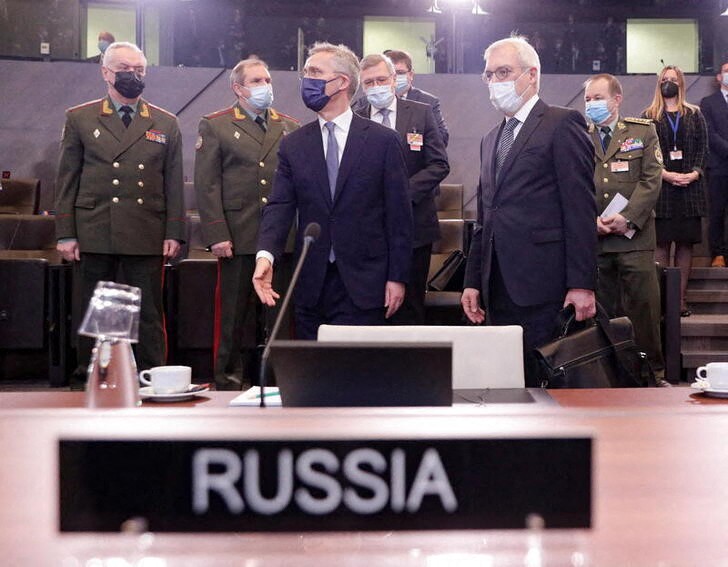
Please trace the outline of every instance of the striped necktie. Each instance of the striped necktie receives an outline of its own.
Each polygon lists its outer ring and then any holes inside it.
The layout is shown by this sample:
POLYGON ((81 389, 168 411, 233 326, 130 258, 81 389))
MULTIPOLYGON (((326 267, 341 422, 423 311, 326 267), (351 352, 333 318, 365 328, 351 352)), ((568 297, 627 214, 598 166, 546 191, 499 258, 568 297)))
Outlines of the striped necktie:
POLYGON ((496 159, 496 177, 498 176, 503 165, 511 149, 514 142, 514 131, 520 122, 515 117, 511 117, 506 123, 501 134, 497 150, 496 159))

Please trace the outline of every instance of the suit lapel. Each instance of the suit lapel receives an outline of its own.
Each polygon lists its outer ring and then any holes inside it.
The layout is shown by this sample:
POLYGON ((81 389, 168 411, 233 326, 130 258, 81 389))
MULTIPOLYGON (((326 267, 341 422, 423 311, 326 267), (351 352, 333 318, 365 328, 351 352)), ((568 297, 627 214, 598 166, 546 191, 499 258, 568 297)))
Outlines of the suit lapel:
POLYGON ((234 112, 234 117, 233 124, 240 130, 240 134, 248 136, 254 139, 257 143, 262 145, 266 134, 254 120, 252 120, 246 112, 239 107, 236 102, 233 108, 234 112))
POLYGON ((349 175, 358 162, 366 147, 366 142, 370 121, 354 115, 351 123, 338 173, 334 202, 338 199, 349 175))
POLYGON ((323 147, 323 136, 319 121, 318 119, 311 123, 307 130, 307 145, 313 149, 312 164, 313 168, 317 175, 318 181, 318 187, 325 201, 330 209, 332 206, 332 202, 326 162, 323 147))
MULTIPOLYGON (((627 135, 628 129, 624 122, 620 118, 617 123, 609 145, 603 155, 603 160, 606 161, 612 158, 615 154, 619 152, 622 144, 625 140, 627 135)), ((601 140, 598 140, 600 147, 601 145, 601 140)))
POLYGON ((494 192, 495 184, 496 144, 504 124, 502 122, 501 125, 491 130, 482 141, 481 156, 481 166, 483 170, 481 174, 489 183, 488 185, 494 192))
POLYGON ((596 127, 590 125, 590 136, 592 140, 595 150, 596 155, 599 160, 604 161, 604 151, 600 134, 596 127))
POLYGON ((395 129, 401 136, 406 137, 406 133, 410 131, 410 124, 412 120, 412 110, 410 106, 406 104, 401 104, 401 101, 397 101, 397 106, 395 129))
POLYGON ((100 124, 119 142, 122 140, 126 133, 126 129, 110 99, 107 97, 102 99, 99 117, 100 124))
POLYGON ((281 120, 276 120, 269 118, 268 123, 267 121, 268 128, 264 135, 261 150, 261 158, 266 156, 271 150, 279 139, 283 134, 283 124, 281 120))
POLYGON ((543 101, 538 100, 521 127, 510 151, 504 162, 498 178, 498 187, 500 187, 521 150, 524 148, 530 137, 540 122, 546 110, 547 106, 543 101))

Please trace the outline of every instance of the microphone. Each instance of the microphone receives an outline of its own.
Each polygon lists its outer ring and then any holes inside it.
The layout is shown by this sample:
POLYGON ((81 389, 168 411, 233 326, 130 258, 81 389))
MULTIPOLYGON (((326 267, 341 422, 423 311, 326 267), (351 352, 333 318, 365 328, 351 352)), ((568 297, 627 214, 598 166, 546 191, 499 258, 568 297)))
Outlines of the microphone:
POLYGON ((281 324, 291 296, 297 282, 299 275, 308 253, 309 248, 320 236, 321 228, 318 223, 312 222, 307 225, 304 231, 303 242, 303 247, 290 282, 279 311, 276 317, 272 331, 268 339, 261 358, 259 381, 260 387, 260 407, 265 407, 265 390, 267 374, 267 364, 270 353, 271 345, 277 334, 281 324))

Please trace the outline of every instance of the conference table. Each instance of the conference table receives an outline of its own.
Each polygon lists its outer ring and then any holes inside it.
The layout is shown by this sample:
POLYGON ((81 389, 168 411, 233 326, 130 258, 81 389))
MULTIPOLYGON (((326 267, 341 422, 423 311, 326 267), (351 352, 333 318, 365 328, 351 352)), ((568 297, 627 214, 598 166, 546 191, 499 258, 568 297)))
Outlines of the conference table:
MULTIPOLYGON (((116 566, 237 565, 248 567, 305 565, 338 566, 552 566, 627 566, 726 565, 728 560, 728 443, 728 400, 709 398, 690 388, 607 390, 554 390, 536 395, 534 403, 487 403, 454 405, 450 408, 280 408, 228 407, 235 392, 206 392, 190 401, 171 404, 145 403, 137 409, 86 410, 83 392, 20 392, 0 394, 0 548, 2 565, 116 566), (431 439, 563 436, 572 434, 593 436, 593 520, 592 529, 551 530, 535 526, 522 530, 488 530, 262 533, 150 533, 134 529, 121 533, 59 533, 58 439, 151 440, 393 439, 426 436, 431 439)), ((519 471, 513 470, 513 481, 519 483, 519 471)), ((163 474, 158 470, 147 470, 148 475, 163 474)))

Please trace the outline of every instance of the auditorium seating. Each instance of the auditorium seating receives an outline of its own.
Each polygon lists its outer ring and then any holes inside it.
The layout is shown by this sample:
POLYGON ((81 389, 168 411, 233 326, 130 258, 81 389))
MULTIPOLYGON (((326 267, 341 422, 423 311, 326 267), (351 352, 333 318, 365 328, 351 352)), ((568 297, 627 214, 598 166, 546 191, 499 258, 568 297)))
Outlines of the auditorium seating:
POLYGON ((2 180, 2 188, 0 191, 0 214, 37 214, 39 205, 40 195, 40 180, 33 178, 12 178, 2 180))

